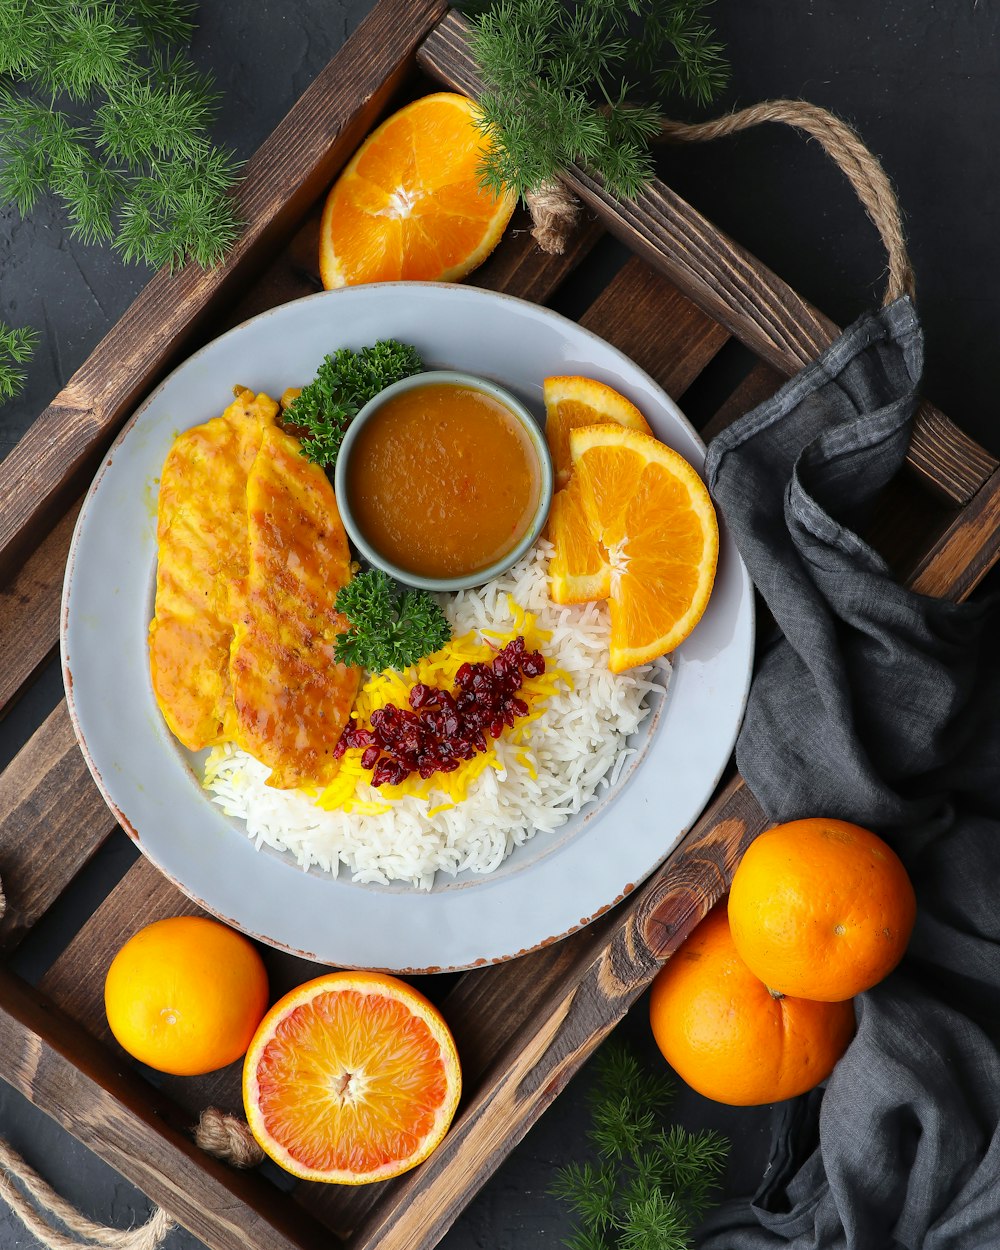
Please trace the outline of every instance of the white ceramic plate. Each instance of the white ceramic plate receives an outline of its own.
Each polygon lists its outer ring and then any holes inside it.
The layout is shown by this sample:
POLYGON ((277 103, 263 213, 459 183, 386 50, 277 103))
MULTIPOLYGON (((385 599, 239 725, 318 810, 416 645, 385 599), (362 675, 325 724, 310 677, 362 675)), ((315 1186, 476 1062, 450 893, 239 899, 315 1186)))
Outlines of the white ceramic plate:
POLYGON ((451 970, 510 958, 570 933, 622 899, 664 859, 705 806, 731 753, 750 682, 754 630, 751 582, 731 540, 723 531, 717 581, 705 617, 676 654, 668 693, 634 738, 639 751, 619 783, 552 835, 540 834, 514 852, 493 876, 445 879, 429 893, 400 886, 376 887, 297 868, 288 856, 254 848, 241 826, 212 804, 195 776, 198 762, 171 737, 156 705, 150 682, 146 638, 153 602, 156 560, 155 519, 158 475, 176 433, 222 412, 235 382, 274 395, 312 378, 324 354, 344 345, 356 348, 388 336, 416 345, 429 368, 450 367, 495 379, 513 391, 540 417, 543 378, 554 374, 580 374, 603 380, 628 396, 643 412, 657 435, 700 468, 705 451, 696 433, 665 393, 623 354, 567 319, 527 302, 464 286, 403 283, 357 287, 319 294, 261 314, 209 344, 180 366, 143 404, 112 448, 84 503, 71 549, 64 591, 61 644, 69 708, 85 756, 103 795, 143 852, 186 893, 217 915, 255 937, 324 963, 401 971, 451 970))

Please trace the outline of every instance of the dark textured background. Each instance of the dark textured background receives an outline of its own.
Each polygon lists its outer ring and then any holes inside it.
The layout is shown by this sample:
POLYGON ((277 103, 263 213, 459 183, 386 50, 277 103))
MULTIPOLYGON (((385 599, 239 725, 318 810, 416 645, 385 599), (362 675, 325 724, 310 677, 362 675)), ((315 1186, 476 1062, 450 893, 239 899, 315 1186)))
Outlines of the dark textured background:
MULTIPOLYGON (((896 182, 905 212, 927 340, 926 390, 933 400, 995 453, 1000 451, 993 372, 998 311, 998 175, 1000 99, 1000 43, 996 0, 897 0, 886 6, 851 0, 805 0, 767 5, 718 0, 713 15, 733 61, 732 83, 722 105, 740 105, 775 96, 799 96, 829 107, 854 122, 896 182)), ((883 260, 878 240, 846 185, 819 150, 794 134, 769 127, 702 148, 665 152, 661 173, 672 186, 833 318, 846 323, 880 296, 883 260)), ((23 397, 0 411, 0 456, 8 450, 114 322, 149 276, 102 251, 69 242, 59 214, 41 205, 26 224, 12 211, 0 213, 0 319, 35 326, 44 334, 23 397)), ((194 54, 201 67, 212 69, 224 94, 215 134, 248 157, 372 6, 367 0, 309 0, 248 4, 203 0, 194 54)), ((584 1072, 541 1121, 445 1238, 447 1250, 558 1245, 569 1229, 565 1213, 545 1192, 555 1165, 572 1158, 586 1122, 584 1072)), ((94 1218, 125 1226, 146 1216, 145 1199, 0 1082, 0 1132, 63 1193, 94 1218)), ((123 835, 103 851, 72 896, 55 909, 14 963, 28 977, 37 976, 134 854, 123 835)), ((755 1184, 767 1162, 768 1112, 730 1110, 682 1093, 675 1112, 690 1127, 719 1127, 734 1139, 725 1190, 740 1193, 755 1184)), ((59 699, 58 673, 47 672, 0 727, 0 766, 59 699)), ((641 1003, 618 1031, 656 1064, 641 1003)), ((5 1210, 0 1210, 0 1250, 37 1245, 5 1210)), ((199 1243, 179 1230, 169 1238, 169 1250, 190 1250, 199 1243)))

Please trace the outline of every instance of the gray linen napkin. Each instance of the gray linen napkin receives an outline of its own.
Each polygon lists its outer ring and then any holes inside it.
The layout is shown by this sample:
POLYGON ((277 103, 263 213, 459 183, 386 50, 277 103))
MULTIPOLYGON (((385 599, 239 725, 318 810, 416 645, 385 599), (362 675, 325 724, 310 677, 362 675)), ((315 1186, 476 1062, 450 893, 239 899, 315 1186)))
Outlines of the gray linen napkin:
POLYGON ((769 1168, 755 1196, 717 1210, 699 1234, 704 1250, 841 1250, 1000 1248, 1000 802, 1000 675, 994 604, 954 605, 913 594, 896 584, 882 558, 855 533, 873 496, 900 468, 907 446, 922 367, 922 336, 912 305, 906 299, 856 322, 809 368, 711 443, 707 465, 710 489, 782 634, 760 662, 736 752, 741 773, 769 817, 776 822, 817 814, 851 820, 879 831, 901 855, 917 888, 918 920, 907 956, 894 975, 856 1000, 858 1031, 824 1090, 779 1106, 769 1168))

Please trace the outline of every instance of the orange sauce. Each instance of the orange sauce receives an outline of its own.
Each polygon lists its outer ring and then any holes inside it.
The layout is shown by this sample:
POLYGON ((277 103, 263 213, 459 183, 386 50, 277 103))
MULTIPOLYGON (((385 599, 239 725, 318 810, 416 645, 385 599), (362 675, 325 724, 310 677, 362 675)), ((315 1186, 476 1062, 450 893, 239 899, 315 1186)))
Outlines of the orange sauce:
POLYGON ((529 529, 538 507, 541 491, 541 475, 537 452, 517 417, 492 396, 461 384, 431 383, 392 397, 365 424, 352 447, 348 477, 349 502, 359 529, 378 553, 400 568, 421 576, 443 578, 466 576, 486 568, 513 550, 529 529))

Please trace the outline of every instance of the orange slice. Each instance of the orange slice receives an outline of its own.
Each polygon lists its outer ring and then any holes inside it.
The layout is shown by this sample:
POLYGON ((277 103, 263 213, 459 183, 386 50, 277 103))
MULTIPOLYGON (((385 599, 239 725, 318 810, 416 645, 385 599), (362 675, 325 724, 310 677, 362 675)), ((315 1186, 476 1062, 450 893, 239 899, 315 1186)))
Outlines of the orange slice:
POLYGON ((567 487, 554 494, 548 520, 548 535, 555 549, 549 564, 549 590, 551 599, 558 604, 572 604, 608 598, 611 590, 611 567, 601 546, 594 538, 581 496, 579 480, 573 475, 567 487))
POLYGON ((265 1016, 247 1052, 243 1076, 244 1103, 249 1126, 264 1151, 284 1169, 303 1179, 355 1186, 399 1175, 422 1162, 441 1141, 455 1113, 461 1090, 460 1066, 453 1038, 437 1009, 416 990, 392 976, 367 972, 336 972, 315 979, 286 994, 265 1016))
POLYGON ((578 376, 559 376, 545 379, 543 389, 546 417, 546 436, 555 469, 557 490, 567 486, 572 473, 569 439, 570 431, 578 427, 610 422, 618 425, 652 434, 650 427, 637 407, 611 387, 596 380, 578 376))
POLYGON ((605 422, 652 433, 639 409, 614 389, 596 380, 578 376, 559 376, 546 379, 542 387, 546 411, 546 435, 555 468, 557 492, 552 503, 547 534, 556 547, 549 567, 550 595, 555 603, 570 604, 607 598, 610 592, 611 570, 604 551, 592 535, 578 487, 573 485, 569 435, 573 428, 605 422))
POLYGON ((338 178, 327 198, 321 223, 319 260, 322 282, 327 289, 369 282, 400 280, 458 280, 484 261, 499 241, 517 201, 510 193, 498 198, 479 184, 478 168, 487 139, 477 127, 478 108, 470 99, 454 93, 436 93, 417 100, 389 117, 368 137, 338 178))
POLYGON ((678 454, 648 434, 608 423, 571 430, 570 445, 575 477, 579 479, 581 500, 594 537, 604 546, 610 564, 611 670, 616 673, 648 662, 675 649, 694 628, 707 606, 715 576, 719 542, 717 519, 707 489, 694 468, 678 454))

